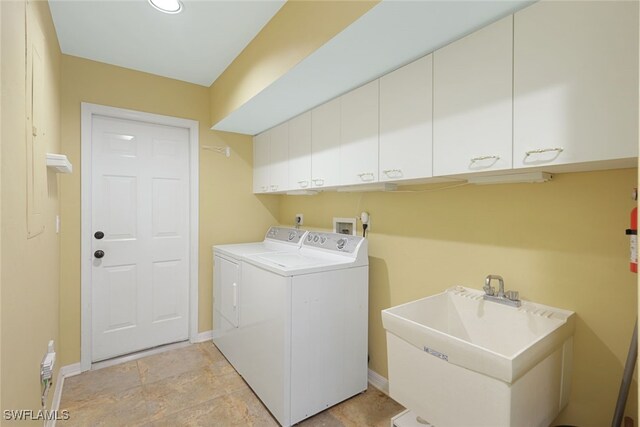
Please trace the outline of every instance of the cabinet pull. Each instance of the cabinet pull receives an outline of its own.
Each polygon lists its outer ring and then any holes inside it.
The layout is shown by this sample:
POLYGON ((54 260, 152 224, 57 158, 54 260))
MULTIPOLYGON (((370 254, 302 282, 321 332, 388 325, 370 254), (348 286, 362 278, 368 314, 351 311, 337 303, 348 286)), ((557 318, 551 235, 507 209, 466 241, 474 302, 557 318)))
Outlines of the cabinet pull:
POLYGON ((363 181, 373 181, 375 177, 374 173, 370 172, 363 172, 365 173, 360 173, 356 175, 363 181), (364 178, 368 176, 371 178, 367 179, 366 179, 364 178))
POLYGON ((483 156, 475 157, 471 159, 471 163, 476 163, 474 162, 481 161, 491 159, 495 159, 496 161, 500 159, 500 156, 494 155, 490 155, 486 156, 483 156))
POLYGON ((561 147, 554 147, 556 148, 551 148, 537 149, 528 151, 527 150, 525 154, 527 158, 528 157, 533 154, 538 154, 550 152, 557 152, 558 154, 564 151, 565 150, 561 147))
POLYGON ((402 170, 400 169, 389 169, 387 170, 383 170, 383 173, 388 176, 394 175, 395 176, 402 176, 402 170))
POLYGON ((314 185, 319 186, 323 186, 324 184, 324 179, 320 178, 316 178, 312 179, 314 185))
POLYGON ((308 186, 308 181, 306 180, 300 180, 302 181, 298 181, 299 186, 302 188, 307 188, 308 186))
POLYGON ((233 307, 235 311, 237 307, 238 292, 237 291, 237 283, 234 282, 232 285, 233 289, 233 307))
POLYGON ((276 191, 278 189, 278 185, 272 185, 270 186, 271 190, 272 191, 276 191))
POLYGON ((261 186, 262 191, 265 192, 268 190, 268 186, 261 186))

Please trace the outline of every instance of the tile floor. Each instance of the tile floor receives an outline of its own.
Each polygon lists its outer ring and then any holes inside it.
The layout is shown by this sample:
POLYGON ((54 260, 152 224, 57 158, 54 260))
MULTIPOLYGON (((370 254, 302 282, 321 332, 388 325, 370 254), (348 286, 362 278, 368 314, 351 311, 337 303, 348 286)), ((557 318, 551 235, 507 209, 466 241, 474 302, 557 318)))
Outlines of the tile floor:
MULTIPOLYGON (((60 408, 70 411, 70 420, 57 422, 60 427, 88 426, 278 426, 276 422, 260 401, 212 343, 208 342, 188 346, 117 365, 83 373, 65 380, 60 408)), ((309 427, 368 426, 389 427, 391 417, 401 412, 404 408, 377 389, 370 387, 367 391, 302 422, 298 426, 309 427)))

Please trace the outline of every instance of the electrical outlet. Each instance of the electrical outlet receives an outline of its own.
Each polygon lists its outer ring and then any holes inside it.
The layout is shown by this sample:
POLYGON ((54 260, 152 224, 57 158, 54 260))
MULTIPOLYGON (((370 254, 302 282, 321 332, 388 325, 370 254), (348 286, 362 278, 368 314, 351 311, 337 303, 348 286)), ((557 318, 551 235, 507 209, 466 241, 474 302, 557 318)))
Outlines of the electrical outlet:
POLYGON ((303 214, 299 213, 295 215, 295 225, 299 225, 297 226, 303 225, 303 214))

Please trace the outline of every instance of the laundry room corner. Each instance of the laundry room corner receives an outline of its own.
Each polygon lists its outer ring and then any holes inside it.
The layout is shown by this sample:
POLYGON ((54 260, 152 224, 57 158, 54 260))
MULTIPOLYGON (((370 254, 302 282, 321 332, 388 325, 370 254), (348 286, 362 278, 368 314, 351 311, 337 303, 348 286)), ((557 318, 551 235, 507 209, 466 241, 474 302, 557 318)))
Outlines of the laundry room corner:
MULTIPOLYGON (((332 217, 355 217, 362 211, 369 212, 373 227, 368 231, 370 266, 369 295, 369 369, 387 378, 387 348, 380 310, 438 293, 458 284, 481 290, 486 274, 500 272, 509 288, 518 289, 523 298, 572 310, 577 313, 573 375, 570 403, 553 424, 606 425, 613 411, 636 314, 636 277, 627 271, 628 240, 625 234, 630 209, 635 204, 630 195, 637 182, 637 169, 557 174, 553 182, 538 184, 467 185, 441 184, 402 187, 399 192, 349 193, 327 192, 311 197, 283 196, 280 223, 292 225, 296 213, 304 213, 305 229, 332 229, 332 217)), ((634 384, 627 405, 628 416, 638 418, 634 384)))
POLYGON ((61 347, 60 362, 62 366, 79 362, 81 350, 81 272, 80 264, 81 220, 81 139, 80 108, 83 102, 199 121, 199 180, 198 333, 206 332, 212 329, 212 292, 211 288, 212 272, 211 247, 216 244, 238 241, 249 241, 261 238, 266 228, 277 221, 279 201, 275 196, 257 197, 250 193, 252 178, 252 151, 251 138, 244 135, 208 130, 209 93, 206 87, 67 55, 62 56, 61 99, 61 118, 62 149, 74 166, 75 173, 65 179, 61 186, 61 270, 60 309, 61 347))

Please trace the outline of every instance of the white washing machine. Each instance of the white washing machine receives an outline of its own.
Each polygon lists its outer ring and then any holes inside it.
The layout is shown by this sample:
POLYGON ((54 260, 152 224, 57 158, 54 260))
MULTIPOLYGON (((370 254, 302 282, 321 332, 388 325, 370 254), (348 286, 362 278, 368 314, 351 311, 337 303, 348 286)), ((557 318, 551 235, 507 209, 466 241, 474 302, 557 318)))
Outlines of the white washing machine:
POLYGON ((330 233, 308 232, 299 251, 247 255, 242 262, 242 288, 240 306, 241 321, 238 328, 241 332, 237 337, 246 351, 241 354, 236 368, 282 426, 288 427, 367 389, 368 271, 367 241, 361 237, 330 233))
POLYGON ((216 345, 230 362, 235 366, 243 359, 238 354, 248 351, 244 346, 244 341, 235 337, 242 333, 238 328, 242 320, 239 307, 242 297, 242 266, 241 262, 246 256, 255 254, 298 251, 307 232, 303 230, 281 227, 270 227, 263 242, 221 245, 213 246, 214 262, 214 278, 213 323, 214 327, 213 340, 216 345))

